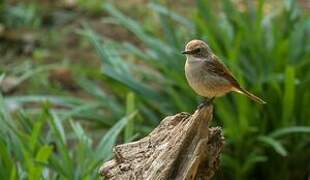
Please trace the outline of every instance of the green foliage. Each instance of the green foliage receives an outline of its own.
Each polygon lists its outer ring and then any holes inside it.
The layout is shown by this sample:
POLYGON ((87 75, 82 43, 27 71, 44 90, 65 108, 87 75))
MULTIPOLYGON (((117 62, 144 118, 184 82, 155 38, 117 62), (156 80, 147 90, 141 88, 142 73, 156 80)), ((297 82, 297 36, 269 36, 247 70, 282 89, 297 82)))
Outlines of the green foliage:
MULTIPOLYGON (((102 73, 122 86, 121 93, 136 92, 138 102, 144 105, 140 112, 148 119, 152 119, 154 114, 169 114, 181 111, 192 111, 198 102, 185 80, 183 69, 185 58, 179 54, 185 42, 193 38, 198 38, 206 40, 217 54, 230 67, 241 83, 248 89, 266 100, 268 104, 264 106, 260 106, 241 96, 236 94, 216 100, 216 121, 223 126, 227 140, 226 150, 223 159, 223 176, 227 178, 248 179, 257 176, 256 172, 262 172, 261 177, 274 177, 268 169, 279 167, 285 171, 297 171, 301 168, 305 168, 307 164, 300 164, 292 169, 290 158, 299 154, 302 158, 305 147, 309 142, 306 137, 309 130, 309 118, 305 115, 309 113, 302 102, 309 92, 309 71, 306 67, 309 63, 309 48, 305 38, 309 30, 307 25, 309 20, 298 7, 295 1, 285 1, 284 5, 274 12, 264 13, 266 3, 262 0, 255 4, 250 1, 245 9, 241 9, 229 0, 224 0, 216 4, 207 0, 197 0, 197 9, 192 17, 188 19, 177 14, 158 4, 150 4, 150 9, 157 13, 162 34, 151 32, 143 26, 143 22, 139 22, 124 15, 112 5, 106 5, 105 10, 114 18, 113 22, 121 25, 130 31, 146 46, 143 50, 130 43, 118 43, 108 39, 99 37, 86 26, 83 34, 89 39, 96 49, 102 61, 102 73), (287 137, 274 136, 277 132, 297 132, 287 137), (131 61, 129 57, 137 59, 142 62, 131 61), (143 63, 147 65, 150 70, 145 70, 143 63), (288 156, 285 163, 281 162, 285 160, 283 156, 288 156), (147 108, 147 112, 142 111, 147 108)), ((306 177, 301 172, 299 178, 306 177)), ((283 176, 289 177, 289 173, 283 176)))
POLYGON ((78 0, 78 6, 82 9, 87 11, 85 12, 95 13, 93 14, 97 13, 97 15, 100 11, 101 13, 102 7, 103 4, 104 6, 105 0, 78 0))
POLYGON ((17 6, 13 6, 9 4, 6 0, 4 0, 0 2, 0 21, 6 26, 10 28, 30 27, 33 28, 37 27, 40 25, 41 21, 39 14, 39 7, 35 6, 37 5, 33 3, 25 4, 18 4, 17 6))
MULTIPOLYGON (((7 101, 0 97, 0 121, 2 125, 0 129, 0 158, 0 176, 5 179, 44 179, 48 178, 53 179, 57 178, 66 179, 96 179, 98 175, 96 170, 101 162, 110 158, 112 154, 112 148, 117 141, 117 137, 124 128, 136 114, 136 111, 129 113, 112 126, 99 141, 99 144, 94 144, 92 138, 85 132, 80 123, 59 116, 62 115, 51 108, 47 100, 42 110, 34 115, 28 112, 18 112, 16 120, 9 114, 6 105, 7 101)), ((70 111, 65 114, 72 114, 70 111)))
MULTIPOLYGON (((164 116, 183 111, 192 112, 201 101, 187 84, 184 74, 185 57, 180 54, 186 42, 194 38, 202 39, 208 42, 213 50, 230 68, 244 87, 267 101, 267 105, 261 106, 238 94, 231 94, 215 101, 215 116, 214 125, 223 126, 227 143, 222 158, 222 165, 218 175, 218 179, 305 179, 308 164, 310 123, 309 118, 310 97, 309 46, 307 36, 309 32, 309 18, 293 0, 286 0, 281 3, 271 13, 266 11, 269 2, 263 0, 243 2, 244 8, 229 0, 214 1, 208 0, 196 0, 191 16, 185 17, 158 3, 150 3, 147 9, 157 16, 152 18, 151 29, 142 19, 135 20, 125 15, 114 6, 104 3, 104 11, 112 17, 112 22, 129 30, 139 41, 139 45, 126 42, 117 42, 105 37, 100 37, 86 22, 78 33, 94 47, 100 60, 101 68, 78 67, 74 64, 67 65, 59 64, 44 65, 22 64, 14 67, 12 71, 19 76, 18 83, 34 80, 37 84, 28 94, 0 97, 0 176, 4 179, 98 179, 97 170, 101 162, 110 158, 113 145, 120 142, 128 142, 145 135, 153 129, 164 116), (76 72, 74 78, 81 90, 88 95, 86 99, 63 92, 47 84, 46 72, 61 67, 68 67, 76 72), (38 88, 49 91, 41 96, 38 88)), ((25 4, 14 7, 0 3, 1 17, 6 26, 19 27, 37 27, 39 19, 37 6, 25 4)), ((98 10, 97 0, 85 1, 79 0, 83 9, 98 10)), ((0 74, 0 83, 6 75, 0 74)))

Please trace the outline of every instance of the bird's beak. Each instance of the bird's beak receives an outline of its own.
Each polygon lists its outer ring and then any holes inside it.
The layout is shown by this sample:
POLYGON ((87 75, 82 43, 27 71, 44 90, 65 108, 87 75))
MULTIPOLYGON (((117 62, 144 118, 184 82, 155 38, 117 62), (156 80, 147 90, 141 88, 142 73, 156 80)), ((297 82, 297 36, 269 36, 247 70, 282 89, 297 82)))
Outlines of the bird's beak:
POLYGON ((183 51, 180 53, 185 54, 190 54, 190 51, 183 51))

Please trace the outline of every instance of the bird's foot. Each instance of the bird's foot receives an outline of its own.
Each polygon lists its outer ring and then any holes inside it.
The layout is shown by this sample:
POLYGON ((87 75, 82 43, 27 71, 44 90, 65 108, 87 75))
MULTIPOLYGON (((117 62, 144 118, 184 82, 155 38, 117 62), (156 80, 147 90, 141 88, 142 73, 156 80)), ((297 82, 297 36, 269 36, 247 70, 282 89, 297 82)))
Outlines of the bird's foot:
POLYGON ((200 109, 204 107, 205 106, 209 106, 213 104, 214 97, 210 98, 207 99, 206 97, 204 100, 201 104, 198 105, 197 109, 200 109))

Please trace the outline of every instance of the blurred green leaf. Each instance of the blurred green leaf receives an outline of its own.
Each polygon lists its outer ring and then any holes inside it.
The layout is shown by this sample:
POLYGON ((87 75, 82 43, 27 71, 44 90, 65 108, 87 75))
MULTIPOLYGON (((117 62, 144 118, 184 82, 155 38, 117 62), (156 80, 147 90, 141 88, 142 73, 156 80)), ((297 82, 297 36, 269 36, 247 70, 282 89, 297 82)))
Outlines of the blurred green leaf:
POLYGON ((259 139, 258 140, 266 144, 267 145, 271 146, 274 150, 274 151, 283 156, 287 156, 287 154, 288 154, 286 150, 279 141, 278 141, 271 137, 265 136, 261 136, 257 138, 259 139))
POLYGON ((30 103, 36 103, 49 102, 53 104, 59 105, 67 107, 71 107, 74 105, 84 104, 84 100, 74 97, 64 97, 60 96, 44 95, 29 95, 27 96, 15 96, 5 97, 5 102, 8 104, 13 104, 15 103, 23 105, 23 104, 30 103))
POLYGON ((160 98, 160 96, 150 88, 139 82, 134 79, 132 74, 129 71, 127 63, 121 59, 116 52, 112 47, 108 47, 108 44, 104 44, 104 46, 102 46, 99 40, 95 34, 85 25, 85 27, 84 25, 85 30, 83 33, 90 41, 97 51, 104 65, 102 66, 103 72, 104 74, 113 79, 123 84, 127 87, 136 92, 142 95, 153 99, 160 98))
POLYGON ((120 120, 108 131, 105 134, 100 141, 96 149, 96 156, 101 159, 107 160, 111 157, 112 153, 112 148, 115 144, 117 139, 117 137, 122 130, 127 124, 128 122, 134 118, 137 113, 138 112, 134 112, 128 115, 127 115, 120 120))
MULTIPOLYGON (((126 115, 129 115, 135 111, 135 97, 133 93, 129 93, 128 95, 127 93, 126 106, 126 115)), ((129 142, 129 141, 134 135, 134 127, 135 123, 134 120, 130 120, 132 121, 127 122, 127 124, 124 131, 124 138, 125 142, 129 142)))
POLYGON ((270 137, 276 138, 287 135, 295 133, 301 134, 299 133, 310 133, 310 127, 308 126, 304 126, 296 127, 292 126, 292 127, 283 128, 276 130, 270 134, 270 137))
POLYGON ((65 135, 65 131, 60 118, 58 116, 54 111, 51 111, 51 122, 55 131, 60 139, 62 143, 62 144, 66 144, 66 141, 67 139, 65 135))
POLYGON ((285 73, 285 85, 284 89, 283 106, 283 121, 284 125, 287 125, 291 119, 293 115, 293 111, 295 98, 295 71, 294 67, 290 66, 287 66, 285 73))
MULTIPOLYGON (((48 145, 43 145, 39 150, 35 158, 35 161, 42 163, 47 163, 47 161, 50 156, 52 152, 52 147, 48 145)), ((34 167, 30 173, 29 178, 34 179, 41 179, 43 171, 43 167, 40 167, 42 166, 38 164, 36 167, 34 167)))
POLYGON ((1 84, 5 76, 5 73, 2 73, 0 76, 0 84, 1 84))
POLYGON ((177 22, 178 22, 190 29, 192 29, 194 28, 194 24, 189 20, 173 11, 172 11, 166 7, 159 4, 158 4, 151 2, 149 5, 150 8, 156 12, 160 14, 162 14, 168 16, 177 22))

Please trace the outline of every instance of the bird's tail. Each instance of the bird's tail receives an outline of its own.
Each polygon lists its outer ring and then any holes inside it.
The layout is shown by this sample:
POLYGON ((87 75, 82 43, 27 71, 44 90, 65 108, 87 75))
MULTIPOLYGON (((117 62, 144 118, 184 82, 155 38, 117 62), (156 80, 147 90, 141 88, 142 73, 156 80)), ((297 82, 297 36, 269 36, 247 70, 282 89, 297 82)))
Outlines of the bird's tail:
POLYGON ((244 89, 240 88, 241 89, 237 88, 239 89, 234 89, 234 91, 239 93, 245 95, 254 101, 260 104, 266 104, 266 102, 260 98, 251 93, 244 89))

